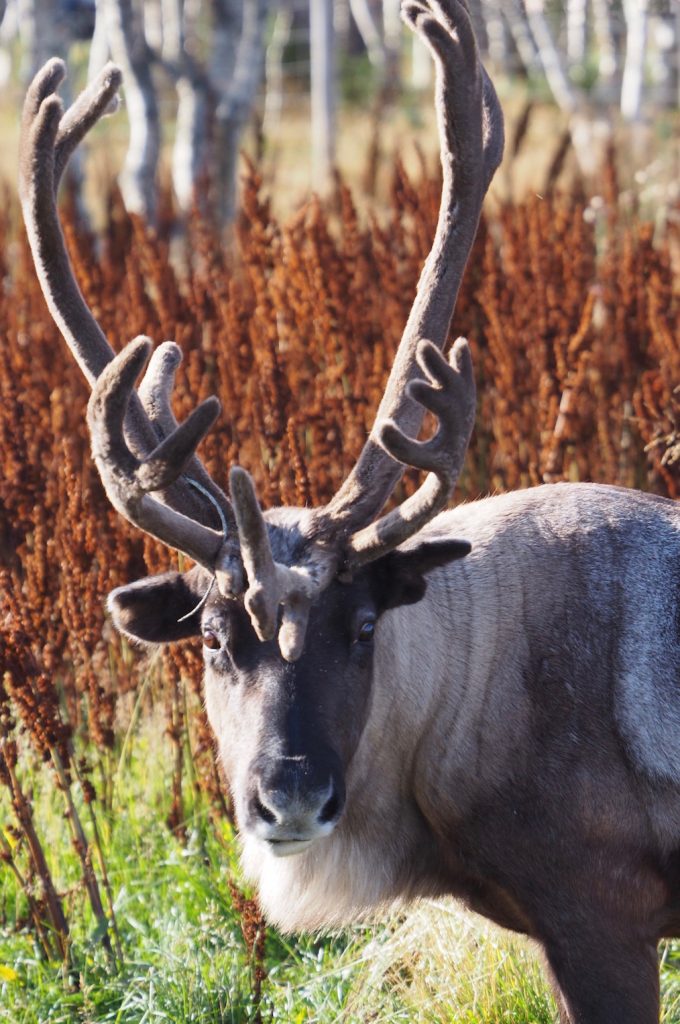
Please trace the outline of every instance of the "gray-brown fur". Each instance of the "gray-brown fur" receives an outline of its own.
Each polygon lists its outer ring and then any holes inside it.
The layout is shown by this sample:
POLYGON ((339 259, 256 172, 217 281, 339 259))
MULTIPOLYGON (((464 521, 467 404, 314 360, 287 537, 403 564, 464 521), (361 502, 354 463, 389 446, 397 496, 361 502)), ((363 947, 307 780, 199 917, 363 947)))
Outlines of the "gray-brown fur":
MULTIPOLYGON (((350 583, 334 581, 312 607, 306 645, 298 662, 285 663, 275 643, 258 641, 241 603, 213 594, 192 624, 206 638, 206 705, 234 799, 246 868, 270 919, 286 929, 331 927, 375 913, 395 901, 450 893, 503 926, 527 933, 543 946, 569 1021, 584 1024, 653 1024, 658 1018, 657 940, 680 932, 680 590, 680 508, 670 500, 600 485, 553 485, 487 499, 443 513, 409 543, 362 568, 350 583), (362 621, 376 621, 373 641, 358 639, 362 621)), ((110 604, 117 625, 138 639, 159 641, 157 608, 191 608, 206 581, 179 579, 142 582, 113 593, 110 604)), ((271 544, 277 560, 295 563, 309 527, 310 512, 290 509, 267 514, 271 544)), ((180 627, 166 624, 166 640, 180 627)))

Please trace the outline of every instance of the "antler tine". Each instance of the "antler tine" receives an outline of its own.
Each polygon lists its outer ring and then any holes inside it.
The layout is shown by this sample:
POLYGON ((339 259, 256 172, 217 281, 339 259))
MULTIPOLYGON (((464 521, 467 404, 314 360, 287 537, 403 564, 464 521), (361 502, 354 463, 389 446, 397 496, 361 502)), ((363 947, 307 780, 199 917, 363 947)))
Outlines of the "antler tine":
MULTIPOLYGON (((77 106, 77 117, 69 118, 59 144, 63 105, 55 91, 67 73, 63 62, 53 58, 39 71, 28 90, 23 113, 20 145, 19 192, 28 236, 37 272, 50 312, 70 347, 82 371, 91 385, 114 355, 113 351, 87 306, 72 273, 56 209, 55 192, 68 155, 72 152, 75 144, 110 105, 121 82, 120 70, 111 65, 104 68, 88 93, 89 103, 77 106), (57 168, 57 149, 59 145, 59 164, 57 168)), ((154 442, 148 428, 136 423, 146 444, 154 442)))
POLYGON ((459 337, 450 352, 448 361, 430 341, 420 341, 416 359, 429 381, 415 380, 408 385, 409 396, 438 417, 437 430, 431 439, 423 442, 410 438, 391 420, 380 425, 379 438, 386 451, 400 463, 431 472, 417 492, 386 516, 353 535, 348 544, 346 563, 350 571, 393 549, 417 532, 446 506, 462 468, 475 416, 475 387, 471 357, 467 341, 459 337))
POLYGON ((503 119, 493 85, 480 64, 468 11, 462 0, 408 0, 402 3, 402 17, 408 25, 422 37, 434 56, 437 75, 436 100, 443 178, 442 197, 434 242, 421 274, 416 295, 372 430, 357 462, 343 485, 321 515, 329 530, 347 536, 376 518, 404 470, 381 441, 380 432, 385 421, 393 420, 406 435, 417 435, 425 409, 410 396, 407 386, 418 374, 416 354, 420 340, 427 337, 440 351, 444 347, 461 280, 477 230, 484 194, 501 158, 503 146, 503 119))
MULTIPOLYGON (((64 62, 53 58, 39 71, 29 89, 24 106, 20 145, 19 193, 36 270, 48 308, 93 391, 89 418, 99 433, 98 466, 113 505, 130 521, 214 571, 221 593, 238 592, 244 582, 236 534, 225 542, 224 531, 235 523, 228 501, 193 452, 219 409, 215 399, 202 404, 180 428, 172 415, 168 389, 160 400, 161 416, 148 416, 132 386, 116 390, 115 380, 126 377, 127 359, 140 368, 146 357, 136 345, 125 357, 117 357, 84 300, 72 270, 56 208, 56 190, 70 155, 97 119, 114 108, 122 76, 119 68, 109 63, 64 114, 62 102, 55 93, 66 74, 64 62), (122 458, 121 465, 104 466, 103 451, 122 458), (216 509, 223 527, 219 532, 204 524, 215 520, 216 509), (119 422, 113 410, 122 404, 125 418, 119 422), (185 468, 191 474, 185 479, 178 479, 185 468), (151 490, 157 491, 155 498, 148 497, 151 490)), ((155 371, 166 364, 167 349, 153 365, 148 391, 158 395, 173 378, 155 371)), ((176 360, 180 349, 172 349, 176 360)))
MULTIPOLYGON (((161 344, 152 354, 142 381, 137 390, 140 401, 150 421, 160 437, 169 436, 179 426, 171 407, 171 397, 174 386, 176 372, 182 360, 182 351, 176 343, 168 341, 161 344)), ((185 476, 188 482, 207 492, 216 500, 227 535, 236 536, 236 522, 231 504, 222 490, 211 477, 199 459, 193 457, 186 467, 185 476)))
POLYGON ((97 77, 93 79, 65 112, 61 118, 55 146, 54 179, 54 188, 56 193, 64 171, 71 156, 85 136, 101 117, 114 113, 119 108, 120 102, 118 91, 122 83, 122 73, 118 66, 108 61, 97 77))
POLYGON ((308 566, 300 565, 289 567, 274 560, 265 521, 257 497, 252 479, 246 471, 239 467, 233 467, 230 474, 230 492, 237 521, 243 562, 248 578, 248 586, 245 596, 245 606, 260 640, 271 640, 278 633, 278 643, 282 656, 289 662, 295 661, 301 654, 312 601, 328 585, 336 567, 336 560, 331 557, 326 561, 317 559, 308 566), (278 610, 282 607, 280 627, 278 610))
POLYGON ((93 455, 108 497, 115 509, 130 522, 172 547, 180 550, 213 572, 223 543, 223 534, 195 521, 152 497, 150 492, 166 489, 182 474, 200 442, 212 425, 219 412, 219 403, 216 398, 208 398, 193 410, 187 419, 167 436, 143 459, 138 458, 126 444, 124 425, 135 382, 152 351, 149 338, 139 337, 133 341, 107 365, 95 382, 88 405, 88 419, 93 455))
MULTIPOLYGON (((37 74, 28 90, 23 110, 19 154, 19 192, 25 224, 36 270, 48 308, 88 382, 91 387, 114 356, 114 352, 84 300, 72 271, 56 207, 56 191, 68 158, 87 131, 112 105, 122 80, 120 70, 109 63, 65 115, 61 100, 55 93, 67 73, 64 62, 55 58, 46 63, 37 74)), ((127 428, 133 448, 142 454, 154 447, 158 440, 137 399, 133 397, 129 406, 127 428)))

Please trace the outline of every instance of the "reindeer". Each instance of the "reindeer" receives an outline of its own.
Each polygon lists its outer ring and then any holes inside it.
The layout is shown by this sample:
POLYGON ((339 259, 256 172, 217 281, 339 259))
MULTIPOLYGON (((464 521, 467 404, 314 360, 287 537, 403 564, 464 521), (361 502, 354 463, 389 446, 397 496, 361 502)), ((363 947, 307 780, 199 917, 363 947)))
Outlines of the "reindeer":
POLYGON ((22 124, 20 192, 33 257, 50 311, 93 389, 87 412, 93 455, 109 499, 124 518, 196 562, 187 572, 168 572, 115 589, 108 601, 117 629, 145 645, 203 636, 206 706, 235 806, 246 874, 256 884, 268 918, 287 931, 341 925, 397 901, 451 894, 493 921, 534 938, 544 951, 565 1023, 652 1024, 659 1016, 657 941, 680 932, 680 510, 671 500, 608 486, 556 484, 493 497, 445 511, 463 461, 474 419, 475 393, 469 348, 461 338, 443 355, 461 277, 476 233, 482 201, 503 152, 503 121, 495 91, 479 60, 465 0, 404 0, 401 14, 435 55, 443 186, 437 231, 373 428, 349 477, 325 508, 260 508, 250 476, 240 467, 231 469, 229 498, 210 478, 195 450, 219 413, 217 399, 206 400, 179 426, 170 406, 179 348, 138 337, 115 356, 77 288, 56 212, 56 191, 67 160, 86 132, 114 102, 122 76, 111 64, 66 113, 55 92, 66 71, 59 60, 48 61, 29 89, 22 124), (406 464, 428 473, 418 492, 379 517, 406 464), (430 440, 416 440, 426 409, 438 419, 430 440))

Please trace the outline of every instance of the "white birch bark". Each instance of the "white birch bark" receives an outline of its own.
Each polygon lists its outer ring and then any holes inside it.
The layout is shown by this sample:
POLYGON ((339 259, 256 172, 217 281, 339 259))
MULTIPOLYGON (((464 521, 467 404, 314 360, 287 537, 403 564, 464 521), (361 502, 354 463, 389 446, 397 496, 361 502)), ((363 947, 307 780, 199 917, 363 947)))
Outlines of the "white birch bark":
MULTIPOLYGON (((60 5, 59 0, 19 0, 16 7, 18 31, 23 53, 20 75, 26 84, 50 57, 58 56, 66 60, 72 39, 69 28, 69 21, 60 5)), ((82 152, 76 151, 70 159, 64 178, 72 192, 81 217, 87 224, 87 211, 81 199, 83 175, 82 170, 82 152)), ((66 108, 70 105, 72 94, 72 81, 67 77, 60 90, 66 108)))
POLYGON ((487 51, 490 59, 495 66, 507 70, 509 59, 508 30, 503 16, 504 12, 507 18, 509 13, 503 9, 502 3, 497 0, 484 0, 481 10, 487 43, 487 51))
POLYGON ((125 82, 124 93, 130 129, 128 149, 119 181, 126 208, 154 223, 156 209, 156 175, 160 146, 160 133, 157 101, 149 64, 147 45, 138 20, 134 16, 131 0, 97 0, 97 12, 104 18, 112 57, 122 68, 125 82))
POLYGON ((429 88, 432 82, 433 72, 433 66, 432 59, 429 52, 415 33, 411 37, 410 41, 411 49, 411 61, 410 84, 413 89, 424 91, 429 88))
POLYGON ((383 28, 383 37, 386 55, 386 67, 385 71, 388 81, 392 83, 394 88, 399 88, 401 80, 401 61, 403 34, 403 26, 400 15, 400 0, 382 0, 383 28))
POLYGON ((98 10, 96 16, 94 33, 91 41, 88 62, 88 70, 87 74, 88 82, 93 80, 109 59, 110 53, 106 26, 104 18, 100 10, 98 10))
POLYGON ((545 14, 543 0, 526 0, 525 4, 527 17, 546 79, 556 102, 563 111, 572 114, 578 106, 576 93, 568 77, 560 54, 551 33, 545 14))
POLYGON ((638 121, 641 117, 644 74, 644 64, 647 39, 649 0, 629 0, 625 5, 626 21, 626 55, 623 73, 620 107, 622 116, 629 121, 638 121))
POLYGON ((545 76, 555 101, 562 111, 568 115, 570 135, 575 155, 582 172, 588 176, 594 174, 600 165, 611 130, 610 119, 595 118, 587 108, 586 97, 569 79, 557 45, 552 35, 544 10, 544 0, 525 0, 527 18, 545 76))
POLYGON ((483 5, 482 0, 468 0, 468 8, 478 47, 482 55, 486 56, 488 53, 488 39, 486 29, 486 22, 482 8, 483 5))
POLYGON ((399 0, 382 0, 383 24, 383 37, 388 51, 401 52, 401 43, 403 35, 403 25, 400 14, 400 4, 399 0))
POLYGON ((312 151, 312 177, 314 188, 324 190, 328 186, 335 163, 335 123, 336 93, 333 22, 333 0, 310 0, 311 107, 312 151))
POLYGON ((567 18, 567 57, 570 65, 582 66, 586 56, 587 30, 587 0, 567 0, 566 14, 567 18))
MULTIPOLYGON (((26 82, 30 81, 42 65, 52 56, 66 57, 68 45, 68 35, 66 21, 59 9, 59 0, 19 0, 18 11, 18 24, 23 53, 22 66, 22 79, 26 82)), ((69 97, 64 94, 67 103, 69 97)))
POLYGON ((675 10, 671 9, 664 13, 659 13, 651 19, 649 34, 650 38, 650 83, 655 101, 659 104, 668 107, 676 105, 678 93, 678 76, 680 69, 678 62, 680 60, 678 30, 680 23, 680 2, 675 10))
POLYGON ((10 84, 12 77, 12 61, 11 52, 7 45, 16 36, 18 29, 16 22, 16 15, 12 9, 13 5, 11 0, 7 4, 4 0, 0 0, 0 89, 4 89, 10 84))
POLYGON ((182 0, 161 0, 160 10, 163 30, 161 51, 166 68, 173 76, 178 99, 171 167, 173 188, 181 213, 188 213, 196 199, 198 178, 206 163, 208 100, 208 84, 207 75, 193 58, 191 52, 195 21, 201 10, 182 0))
POLYGON ((19 35, 19 0, 7 0, 4 17, 0 23, 0 42, 5 45, 14 41, 19 35))
POLYGON ((527 21, 525 11, 521 0, 508 0, 503 8, 503 13, 508 25, 508 28, 520 61, 526 72, 531 73, 536 67, 541 65, 537 47, 527 21))
POLYGON ((263 120, 263 130, 266 135, 276 130, 279 125, 283 106, 283 60, 285 48, 289 42, 293 21, 293 12, 290 4, 283 4, 279 9, 276 15, 270 40, 266 50, 265 65, 265 104, 263 120))
POLYGON ((618 93, 618 82, 620 66, 616 35, 611 16, 612 10, 609 0, 591 0, 593 16, 593 34, 595 39, 598 55, 598 93, 605 102, 612 102, 618 93))
POLYGON ((244 15, 244 0, 214 0, 214 11, 212 28, 213 34, 213 42, 209 65, 209 76, 218 97, 226 96, 233 78, 238 42, 242 32, 244 15))
MULTIPOLYGON (((367 52, 370 63, 379 72, 380 76, 384 76, 387 62, 386 47, 379 28, 368 0, 349 0, 351 13, 367 52)), ((314 0, 310 0, 310 5, 314 6, 314 0)))
POLYGON ((159 39, 159 48, 165 62, 178 65, 181 61, 184 48, 183 4, 182 0, 161 0, 158 9, 159 16, 162 27, 159 39))
POLYGON ((145 38, 150 48, 157 53, 162 53, 166 29, 165 22, 165 14, 161 0, 142 0, 143 31, 145 38))
MULTIPOLYGON (((218 214, 222 223, 227 224, 232 221, 236 211, 238 151, 243 128, 252 111, 263 74, 265 30, 269 7, 269 0, 247 0, 242 6, 241 30, 233 64, 233 73, 228 81, 222 70, 212 82, 218 91, 219 98, 216 111, 215 140, 216 181, 218 214)), ((234 16, 233 1, 231 8, 224 4, 225 12, 234 16)))
POLYGON ((197 198, 197 187, 200 175, 205 168, 206 157, 207 115, 208 100, 205 85, 196 78, 189 75, 182 75, 177 81, 176 86, 178 102, 175 138, 172 156, 172 175, 173 187, 181 212, 188 213, 197 198))
POLYGON ((680 5, 678 5, 675 10, 674 14, 675 30, 676 73, 676 90, 675 105, 680 107, 680 5))

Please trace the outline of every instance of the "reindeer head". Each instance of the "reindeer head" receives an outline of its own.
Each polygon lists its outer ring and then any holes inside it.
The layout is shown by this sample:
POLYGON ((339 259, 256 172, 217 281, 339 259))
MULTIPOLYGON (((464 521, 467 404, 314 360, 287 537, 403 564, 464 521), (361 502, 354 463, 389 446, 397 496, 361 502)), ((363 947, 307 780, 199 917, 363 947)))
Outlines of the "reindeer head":
POLYGON ((195 452, 220 410, 216 398, 206 400, 180 425, 171 410, 171 392, 181 352, 169 341, 152 353, 150 340, 139 337, 115 355, 84 301, 73 275, 56 211, 56 190, 68 158, 93 123, 114 103, 122 75, 110 64, 66 113, 55 92, 66 71, 61 61, 53 59, 40 71, 27 94, 22 125, 20 195, 34 261, 50 311, 93 389, 87 411, 93 455, 110 501, 129 522, 190 557, 197 565, 186 573, 168 573, 119 588, 110 595, 109 606, 116 626, 137 641, 162 643, 203 634, 207 708, 235 800, 240 827, 278 853, 293 853, 330 832, 343 811, 345 772, 357 746, 369 708, 372 670, 383 612, 424 596, 427 571, 468 553, 469 545, 459 540, 417 541, 417 532, 447 504, 460 471, 475 417, 474 382, 468 344, 459 338, 447 359, 442 353, 464 268, 476 233, 482 200, 503 152, 502 118, 493 87, 480 64, 465 0, 409 0, 402 5, 403 18, 429 45, 437 65, 437 107, 443 171, 442 199, 436 234, 374 425, 354 468, 336 495, 324 508, 261 510, 250 475, 240 467, 231 469, 229 497, 213 482, 195 452), (378 518, 407 464, 429 473, 419 490, 396 509, 378 518), (439 426, 430 441, 415 440, 426 409, 435 415, 439 426))

